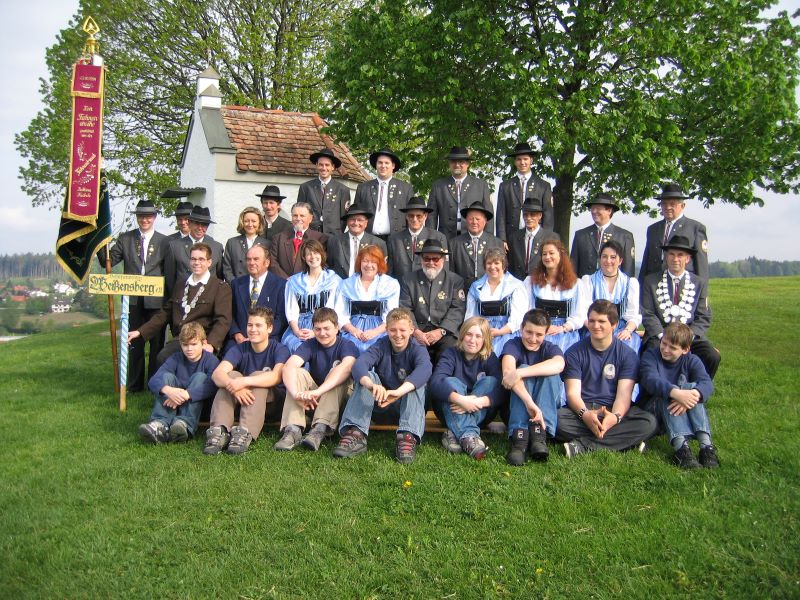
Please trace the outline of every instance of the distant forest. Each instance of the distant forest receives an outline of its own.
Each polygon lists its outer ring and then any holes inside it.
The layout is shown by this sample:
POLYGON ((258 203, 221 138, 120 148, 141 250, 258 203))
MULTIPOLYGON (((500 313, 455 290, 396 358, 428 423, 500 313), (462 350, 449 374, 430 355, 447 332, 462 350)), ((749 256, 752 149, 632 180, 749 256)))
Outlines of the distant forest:
MULTIPOLYGON (((67 281, 68 277, 57 262, 54 254, 43 254, 25 253, 26 254, 0 255, 0 280, 4 280, 21 277, 35 279, 43 278, 67 281)), ((800 261, 773 261, 749 257, 749 258, 732 262, 723 262, 719 261, 710 263, 710 277, 715 278, 738 278, 800 275, 800 261)))

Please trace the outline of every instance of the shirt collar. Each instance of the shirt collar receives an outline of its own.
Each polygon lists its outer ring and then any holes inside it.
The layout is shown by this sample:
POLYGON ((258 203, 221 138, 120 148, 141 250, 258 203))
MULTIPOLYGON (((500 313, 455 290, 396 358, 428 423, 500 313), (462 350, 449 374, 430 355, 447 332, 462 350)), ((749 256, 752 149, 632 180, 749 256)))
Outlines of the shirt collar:
POLYGON ((211 272, 207 271, 203 277, 198 281, 194 281, 194 274, 191 274, 188 279, 189 285, 195 285, 201 283, 204 285, 208 284, 209 280, 210 280, 211 272))

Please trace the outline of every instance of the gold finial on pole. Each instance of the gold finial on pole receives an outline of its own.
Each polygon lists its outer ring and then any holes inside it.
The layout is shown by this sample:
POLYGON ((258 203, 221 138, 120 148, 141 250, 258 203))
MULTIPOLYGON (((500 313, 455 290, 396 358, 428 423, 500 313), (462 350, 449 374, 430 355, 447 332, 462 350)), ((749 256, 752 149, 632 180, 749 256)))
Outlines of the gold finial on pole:
POLYGON ((89 36, 85 43, 83 51, 84 55, 92 56, 99 53, 99 43, 94 36, 101 30, 93 18, 90 16, 83 21, 82 30, 89 36))

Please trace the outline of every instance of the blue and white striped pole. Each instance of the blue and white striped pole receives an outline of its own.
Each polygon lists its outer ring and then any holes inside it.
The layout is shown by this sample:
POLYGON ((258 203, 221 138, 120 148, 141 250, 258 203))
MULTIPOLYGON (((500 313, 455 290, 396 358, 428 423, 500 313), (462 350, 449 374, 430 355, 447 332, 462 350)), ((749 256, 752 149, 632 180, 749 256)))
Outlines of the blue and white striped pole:
POLYGON ((129 346, 128 342, 129 320, 129 296, 125 295, 122 298, 120 321, 120 331, 119 372, 120 392, 119 411, 126 411, 126 393, 127 377, 128 355, 129 346))

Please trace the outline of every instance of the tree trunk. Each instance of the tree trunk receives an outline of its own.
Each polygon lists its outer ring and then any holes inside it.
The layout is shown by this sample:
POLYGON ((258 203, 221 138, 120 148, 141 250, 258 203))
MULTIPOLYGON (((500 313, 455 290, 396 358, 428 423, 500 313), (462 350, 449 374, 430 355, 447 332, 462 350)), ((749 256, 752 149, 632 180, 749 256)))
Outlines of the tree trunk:
MULTIPOLYGON (((556 182, 553 190, 554 212, 554 231, 559 234, 563 242, 568 247, 570 236, 570 224, 572 213, 575 177, 571 172, 567 172, 561 171, 556 177, 556 182)), ((566 164, 572 164, 571 160, 566 164)))

